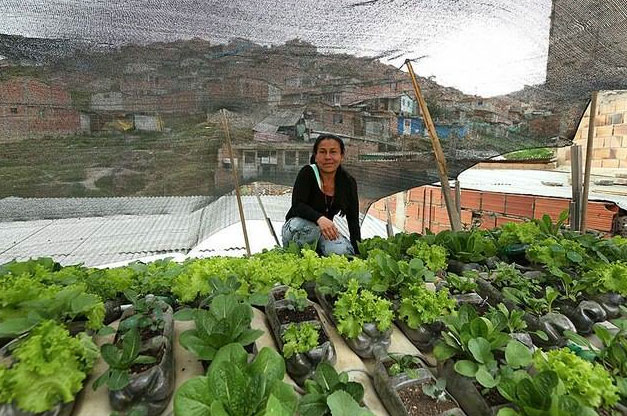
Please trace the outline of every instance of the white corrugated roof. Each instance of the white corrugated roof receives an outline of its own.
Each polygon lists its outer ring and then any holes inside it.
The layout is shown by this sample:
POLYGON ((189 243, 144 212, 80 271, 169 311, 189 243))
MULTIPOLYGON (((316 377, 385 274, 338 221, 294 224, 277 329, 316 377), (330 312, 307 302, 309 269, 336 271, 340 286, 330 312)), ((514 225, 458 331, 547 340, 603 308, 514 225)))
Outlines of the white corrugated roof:
MULTIPOLYGON (((463 189, 470 189, 517 194, 567 198, 572 198, 572 189, 569 183, 570 173, 559 171, 528 170, 510 169, 470 169, 459 175, 460 184, 463 189), (542 183, 563 183, 563 186, 549 186, 542 183)), ((613 202, 623 209, 627 209, 627 188, 623 186, 604 186, 594 185, 592 179, 589 197, 589 201, 604 201, 613 202)))
MULTIPOLYGON (((190 256, 241 255, 245 252, 240 220, 235 196, 226 195, 212 203, 205 197, 136 198, 89 198, 84 201, 77 199, 32 199, 8 198, 0 201, 0 207, 7 208, 0 223, 0 264, 14 259, 23 260, 33 257, 48 256, 65 265, 82 263, 88 266, 94 266, 167 256, 179 258, 190 256), (114 206, 120 207, 127 215, 111 214, 114 206), (65 213, 72 216, 68 218, 58 218, 65 213), (18 220, 11 220, 11 211, 18 220)), ((273 247, 275 243, 265 221, 256 196, 243 196, 242 200, 253 253, 273 247)), ((291 194, 278 196, 260 196, 267 214, 271 218, 279 239, 285 215, 291 204, 291 194)), ((364 238, 376 235, 385 235, 385 224, 371 216, 363 220, 362 233, 364 238)), ((336 221, 341 231, 348 236, 345 219, 338 217, 336 221)))

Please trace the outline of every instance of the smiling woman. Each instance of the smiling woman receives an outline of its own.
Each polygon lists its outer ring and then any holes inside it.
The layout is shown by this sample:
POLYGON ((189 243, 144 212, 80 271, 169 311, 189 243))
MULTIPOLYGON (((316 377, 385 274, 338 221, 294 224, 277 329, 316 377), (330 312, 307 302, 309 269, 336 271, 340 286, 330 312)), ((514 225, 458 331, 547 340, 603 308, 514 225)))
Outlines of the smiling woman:
POLYGON ((345 152, 345 145, 339 137, 330 135, 321 135, 315 142, 311 159, 311 165, 304 166, 297 176, 293 191, 292 205, 286 216, 286 222, 282 229, 283 245, 287 246, 292 240, 300 246, 305 244, 316 245, 319 252, 324 255, 334 254, 356 254, 357 244, 361 239, 359 224, 359 204, 355 179, 341 167, 345 152), (351 241, 341 234, 333 222, 335 214, 346 215, 351 241))

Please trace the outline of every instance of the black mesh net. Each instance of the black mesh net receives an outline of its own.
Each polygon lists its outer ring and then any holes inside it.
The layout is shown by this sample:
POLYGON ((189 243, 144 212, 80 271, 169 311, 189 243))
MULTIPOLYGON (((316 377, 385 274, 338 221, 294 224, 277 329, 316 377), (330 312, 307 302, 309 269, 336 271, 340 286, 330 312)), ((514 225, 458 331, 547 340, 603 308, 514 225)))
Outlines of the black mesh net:
POLYGON ((0 197, 58 197, 196 195, 216 197, 233 190, 232 168, 237 170, 242 184, 260 181, 290 186, 301 166, 308 163, 313 140, 323 132, 343 136, 347 145, 346 167, 358 180, 362 209, 385 195, 439 180, 430 141, 406 68, 399 69, 406 59, 411 59, 444 149, 451 178, 482 160, 523 148, 564 146, 572 140, 593 89, 627 89, 627 3, 621 0, 569 0, 407 1, 403 0, 270 2, 216 2, 135 0, 128 2, 0 0, 0 89, 0 197), (224 115, 228 121, 235 161, 233 167, 225 144, 224 115))

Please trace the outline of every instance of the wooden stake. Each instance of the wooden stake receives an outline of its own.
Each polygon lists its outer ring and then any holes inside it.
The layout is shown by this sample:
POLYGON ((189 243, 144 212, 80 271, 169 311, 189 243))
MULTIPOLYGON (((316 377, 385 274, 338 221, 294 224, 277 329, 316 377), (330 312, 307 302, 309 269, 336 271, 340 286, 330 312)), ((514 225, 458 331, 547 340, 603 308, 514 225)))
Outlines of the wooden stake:
POLYGON ((231 167, 238 206, 241 224, 244 236, 247 255, 250 256, 251 254, 250 246, 246 226, 244 213, 239 186, 238 174, 237 167, 235 166, 232 147, 228 120, 224 109, 221 110, 223 126, 225 132, 227 148, 228 148, 231 167))
POLYGON ((386 229, 388 238, 390 238, 394 236, 393 226, 392 223, 390 209, 389 201, 389 197, 386 197, 385 202, 387 217, 386 229))
POLYGON ((454 202, 451 197, 451 191, 449 183, 446 160, 444 154, 425 100, 422 94, 411 64, 410 60, 406 60, 405 63, 408 67, 414 90, 417 99, 426 125, 428 130, 435 156, 443 194, 452 230, 455 231, 460 231, 462 228, 460 217, 457 212, 454 202))
POLYGON ((582 185, 583 179, 581 146, 577 145, 572 145, 570 149, 571 153, 571 173, 572 195, 572 199, 570 217, 570 228, 574 231, 581 231, 581 211, 582 185))
POLYGON ((580 227, 581 233, 585 233, 586 229, 587 210, 589 190, 590 184, 591 166, 593 155, 593 143, 596 113, 597 106, 598 92, 594 91, 591 98, 589 122, 586 150, 586 159, 583 189, 581 201, 581 225, 580 227))

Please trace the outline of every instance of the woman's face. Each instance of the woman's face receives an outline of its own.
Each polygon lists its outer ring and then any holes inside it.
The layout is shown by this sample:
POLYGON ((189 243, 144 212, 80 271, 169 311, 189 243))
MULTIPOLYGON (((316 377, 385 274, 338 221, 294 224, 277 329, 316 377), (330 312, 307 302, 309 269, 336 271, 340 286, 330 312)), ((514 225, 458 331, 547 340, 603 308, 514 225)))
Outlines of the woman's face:
POLYGON ((343 160, 343 155, 341 152, 340 144, 336 140, 330 139, 323 139, 319 144, 314 160, 323 173, 334 173, 338 168, 343 160))

